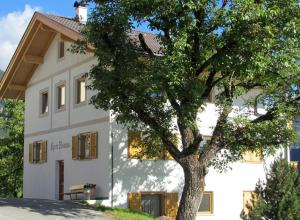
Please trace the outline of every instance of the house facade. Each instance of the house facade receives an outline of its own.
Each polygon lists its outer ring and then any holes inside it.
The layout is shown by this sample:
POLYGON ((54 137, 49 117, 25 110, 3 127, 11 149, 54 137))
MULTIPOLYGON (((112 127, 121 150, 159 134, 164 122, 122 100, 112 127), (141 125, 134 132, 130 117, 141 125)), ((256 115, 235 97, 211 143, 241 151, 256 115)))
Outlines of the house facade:
MULTIPOLYGON (((133 132, 126 129, 115 121, 112 112, 96 109, 88 102, 95 92, 85 88, 89 83, 86 75, 92 66, 97 64, 97 60, 93 55, 92 50, 86 54, 73 54, 67 50, 75 40, 82 38, 80 31, 82 23, 63 17, 43 14, 36 12, 31 21, 10 63, 0 84, 0 98, 25 99, 24 170, 24 198, 31 198, 58 200, 69 199, 64 193, 71 191, 69 186, 88 183, 96 185, 96 191, 93 199, 100 204, 117 207, 126 207, 147 212, 156 216, 164 215, 175 217, 184 182, 183 172, 180 166, 171 158, 165 155, 158 158, 138 158, 137 150, 133 147, 133 143, 138 143, 140 136, 133 132)), ((204 198, 198 213, 199 219, 221 220, 231 220, 240 219, 240 215, 251 195, 258 180, 264 179, 266 168, 274 158, 267 158, 263 160, 253 153, 246 152, 243 161, 232 164, 232 169, 224 173, 219 173, 211 167, 207 176, 204 198)), ((205 110, 199 114, 198 119, 201 124, 201 132, 208 140, 218 115, 214 102, 208 102, 205 110)), ((244 110, 243 97, 235 100, 235 109, 244 110)), ((146 41, 155 38, 151 33, 144 33, 146 41)))

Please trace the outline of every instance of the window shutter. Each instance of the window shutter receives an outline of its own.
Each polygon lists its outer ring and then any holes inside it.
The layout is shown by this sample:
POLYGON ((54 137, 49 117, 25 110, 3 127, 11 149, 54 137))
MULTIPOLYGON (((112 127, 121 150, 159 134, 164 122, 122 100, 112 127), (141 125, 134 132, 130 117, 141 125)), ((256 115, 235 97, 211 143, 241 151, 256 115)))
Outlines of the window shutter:
POLYGON ((128 208, 135 211, 141 211, 141 193, 137 192, 131 192, 129 193, 128 194, 128 208))
POLYGON ((257 200, 257 194, 253 191, 244 191, 243 194, 243 214, 246 216, 248 216, 250 211, 251 211, 254 205, 254 204, 257 200))
POLYGON ((141 142, 141 137, 140 139, 141 132, 137 131, 128 131, 128 157, 131 158, 139 158, 142 151, 141 142))
POLYGON ((73 136, 72 139, 72 158, 73 160, 77 160, 78 158, 78 136, 73 136))
POLYGON ((166 213, 167 217, 174 218, 176 217, 178 209, 178 193, 174 192, 176 193, 166 193, 166 213))
POLYGON ((33 143, 32 143, 30 144, 29 145, 29 163, 33 163, 33 143))
POLYGON ((43 141, 41 144, 41 148, 40 149, 41 153, 41 157, 40 162, 42 163, 46 163, 47 161, 47 141, 43 141))
POLYGON ((98 139, 97 141, 98 137, 97 132, 92 132, 91 134, 90 132, 91 140, 91 145, 90 158, 92 159, 96 159, 97 157, 97 147, 98 139))

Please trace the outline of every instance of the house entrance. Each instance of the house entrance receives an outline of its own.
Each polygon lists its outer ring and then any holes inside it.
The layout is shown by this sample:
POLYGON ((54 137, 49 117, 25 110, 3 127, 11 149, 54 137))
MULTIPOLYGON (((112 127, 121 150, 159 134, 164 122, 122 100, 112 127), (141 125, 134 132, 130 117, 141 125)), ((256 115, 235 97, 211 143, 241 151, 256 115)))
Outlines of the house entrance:
POLYGON ((58 161, 58 175, 59 185, 58 184, 59 191, 58 189, 59 193, 59 200, 63 200, 64 198, 64 161, 58 161))

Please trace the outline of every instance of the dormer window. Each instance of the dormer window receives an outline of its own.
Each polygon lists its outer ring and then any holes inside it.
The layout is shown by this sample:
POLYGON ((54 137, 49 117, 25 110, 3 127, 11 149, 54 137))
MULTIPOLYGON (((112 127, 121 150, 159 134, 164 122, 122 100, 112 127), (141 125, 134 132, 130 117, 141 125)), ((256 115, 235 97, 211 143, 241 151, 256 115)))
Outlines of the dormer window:
POLYGON ((59 43, 58 50, 58 58, 61 59, 65 57, 65 42, 64 41, 60 41, 59 43))

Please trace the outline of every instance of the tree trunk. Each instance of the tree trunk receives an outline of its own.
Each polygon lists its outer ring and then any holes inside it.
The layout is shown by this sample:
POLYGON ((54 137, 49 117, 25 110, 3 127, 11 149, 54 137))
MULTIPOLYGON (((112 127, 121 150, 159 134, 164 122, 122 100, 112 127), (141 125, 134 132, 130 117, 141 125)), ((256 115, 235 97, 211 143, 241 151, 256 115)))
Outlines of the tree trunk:
POLYGON ((181 161, 180 160, 180 164, 183 168, 184 172, 185 182, 183 191, 178 211, 177 215, 176 220, 194 220, 195 218, 202 200, 204 191, 205 183, 206 167, 199 162, 198 155, 191 155, 181 161))

